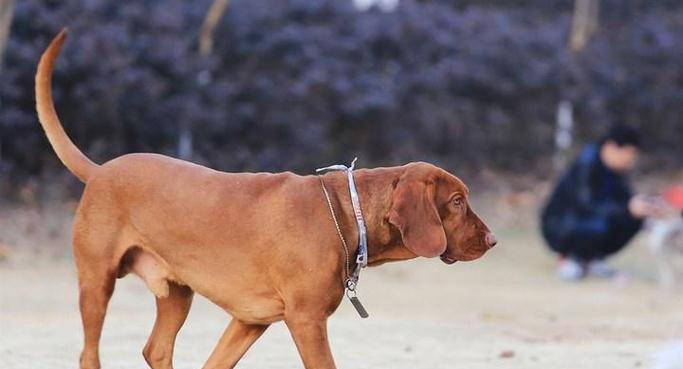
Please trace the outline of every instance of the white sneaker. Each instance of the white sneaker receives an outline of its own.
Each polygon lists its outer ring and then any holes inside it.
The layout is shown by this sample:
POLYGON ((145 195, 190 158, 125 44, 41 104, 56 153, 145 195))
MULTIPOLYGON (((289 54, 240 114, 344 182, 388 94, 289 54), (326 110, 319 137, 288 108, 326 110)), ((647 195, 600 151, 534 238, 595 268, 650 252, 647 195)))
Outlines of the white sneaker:
POLYGON ((587 274, 592 277, 601 278, 607 279, 615 277, 617 275, 617 271, 607 263, 603 260, 593 260, 588 263, 587 268, 587 274))
POLYGON ((573 282, 578 281, 584 277, 585 273, 584 266, 579 261, 569 258, 560 259, 557 269, 557 273, 559 277, 563 280, 573 282))

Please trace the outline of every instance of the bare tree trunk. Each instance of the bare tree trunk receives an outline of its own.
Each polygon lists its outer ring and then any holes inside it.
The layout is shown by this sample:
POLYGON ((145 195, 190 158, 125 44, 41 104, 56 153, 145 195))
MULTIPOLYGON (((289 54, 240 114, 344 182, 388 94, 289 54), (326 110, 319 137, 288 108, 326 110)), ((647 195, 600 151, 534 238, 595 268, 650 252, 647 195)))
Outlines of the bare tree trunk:
POLYGON ((191 124, 186 120, 182 119, 179 123, 179 133, 177 145, 177 154, 180 159, 186 160, 190 160, 193 155, 193 137, 191 124))
MULTIPOLYGON (((575 53, 580 53, 584 48, 590 39, 597 31, 599 27, 599 16, 600 0, 575 0, 575 5, 570 36, 568 43, 568 49, 575 53)), ((573 143, 574 127, 573 106, 571 101, 564 99, 558 103, 556 120, 555 141, 555 148, 553 158, 553 167, 556 172, 562 171, 567 164, 569 157, 569 153, 573 143)))
POLYGON ((571 102, 567 100, 562 100, 558 106, 556 120, 555 143, 555 151, 553 159, 553 166, 555 171, 558 172, 562 171, 565 167, 569 158, 569 152, 571 148, 573 140, 573 128, 574 124, 573 111, 573 107, 571 102))
MULTIPOLYGON (((6 50, 10 32, 10 28, 12 21, 14 10, 14 0, 0 0, 0 72, 2 69, 3 63, 5 50, 6 50)), ((2 154, 2 141, 0 138, 0 167, 2 164, 3 159, 2 154)), ((0 106, 2 105, 0 100, 0 106)))
POLYGON ((214 31, 220 19, 229 5, 230 0, 214 0, 214 1, 208 11, 200 31, 199 45, 200 55, 205 56, 210 55, 213 49, 214 31))
POLYGON ((590 38, 597 30, 599 26, 599 9, 600 5, 599 0, 575 0, 575 6, 572 24, 571 34, 569 42, 569 49, 576 53, 580 52, 588 42, 590 38))
MULTIPOLYGON (((209 56, 212 52, 213 48, 214 32, 217 25, 229 4, 231 0, 214 0, 206 15, 200 31, 199 42, 199 54, 204 57, 209 56)), ((192 124, 186 120, 180 120, 178 128, 179 131, 177 145, 177 154, 179 158, 187 160, 192 158, 193 154, 193 137, 192 124)), ((207 70, 201 70, 197 76, 197 83, 203 86, 211 82, 211 73, 207 70)))
POLYGON ((14 0, 0 0, 0 68, 1 70, 4 58, 4 53, 6 49, 9 38, 10 28, 12 21, 14 10, 14 0))

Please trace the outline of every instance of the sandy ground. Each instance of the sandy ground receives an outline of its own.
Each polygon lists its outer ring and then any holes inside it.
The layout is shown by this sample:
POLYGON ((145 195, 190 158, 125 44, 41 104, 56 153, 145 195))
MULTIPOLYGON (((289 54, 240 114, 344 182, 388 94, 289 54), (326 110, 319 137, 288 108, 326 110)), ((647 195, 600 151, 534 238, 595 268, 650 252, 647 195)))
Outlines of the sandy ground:
MULTIPOLYGON (((369 269, 363 273, 359 295, 371 315, 370 319, 359 319, 346 300, 330 321, 331 343, 338 367, 366 369, 388 368, 433 369, 445 368, 482 369, 505 368, 528 369, 543 368, 600 369, 653 368, 653 353, 683 336, 683 295, 660 290, 653 281, 653 260, 639 241, 614 261, 629 277, 616 281, 589 280, 580 284, 568 284, 557 281, 553 274, 554 260, 543 248, 533 226, 497 225, 501 245, 477 262, 446 265, 437 260, 418 260, 369 269)), ((0 369, 70 369, 76 367, 82 336, 77 307, 77 289, 74 269, 70 260, 33 262, 24 256, 0 263, 0 369)), ((153 298, 139 280, 129 277, 118 282, 104 329, 101 351, 103 368, 146 368, 140 353, 153 322, 154 314, 153 298)), ((175 369, 200 368, 230 317, 201 297, 196 299, 188 321, 178 337, 175 369)), ((280 323, 272 326, 247 354, 238 368, 298 368, 302 366, 285 326, 280 323)))

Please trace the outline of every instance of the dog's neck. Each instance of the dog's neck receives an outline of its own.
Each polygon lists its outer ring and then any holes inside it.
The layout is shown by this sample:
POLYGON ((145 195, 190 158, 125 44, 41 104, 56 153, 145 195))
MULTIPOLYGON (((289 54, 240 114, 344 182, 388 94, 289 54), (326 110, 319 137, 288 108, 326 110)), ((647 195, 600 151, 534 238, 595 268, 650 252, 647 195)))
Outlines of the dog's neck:
MULTIPOLYGON (((393 226, 388 221, 392 200, 393 189, 404 169, 403 167, 391 167, 389 168, 363 169, 354 171, 354 177, 365 219, 368 237, 368 265, 374 266, 393 261, 401 261, 418 257, 403 245, 400 232, 393 226)), ((357 251, 357 241, 348 238, 347 234, 358 234, 354 230, 356 226, 354 215, 351 208, 346 177, 344 173, 338 172, 325 175, 325 184, 331 188, 340 203, 335 206, 335 210, 339 214, 342 231, 349 242, 350 251, 354 256, 357 251)))

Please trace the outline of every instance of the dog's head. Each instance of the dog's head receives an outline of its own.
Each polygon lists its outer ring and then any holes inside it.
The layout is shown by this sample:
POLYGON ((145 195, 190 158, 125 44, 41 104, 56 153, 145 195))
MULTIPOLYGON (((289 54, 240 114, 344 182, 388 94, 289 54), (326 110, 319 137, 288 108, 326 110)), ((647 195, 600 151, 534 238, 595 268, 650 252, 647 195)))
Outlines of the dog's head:
POLYGON ((404 246, 418 256, 429 257, 440 256, 442 261, 449 264, 459 261, 468 261, 477 259, 497 243, 496 238, 486 225, 471 208, 468 200, 469 190, 460 179, 437 167, 426 163, 411 163, 394 185, 391 209, 389 213, 389 223, 396 227, 400 232, 404 246))

